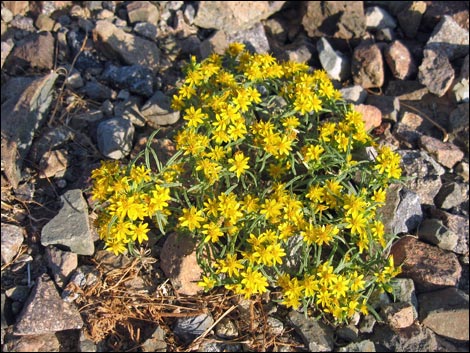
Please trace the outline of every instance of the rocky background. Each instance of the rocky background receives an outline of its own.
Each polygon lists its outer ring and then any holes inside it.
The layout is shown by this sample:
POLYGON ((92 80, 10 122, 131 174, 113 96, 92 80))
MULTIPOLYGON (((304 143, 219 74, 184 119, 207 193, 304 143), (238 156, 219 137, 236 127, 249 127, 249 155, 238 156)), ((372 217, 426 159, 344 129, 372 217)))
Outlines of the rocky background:
POLYGON ((253 2, 161 1, 2 1, 1 8, 1 337, 2 351, 421 351, 469 351, 469 262, 468 258, 469 122, 469 3, 452 1, 320 1, 259 1, 253 2), (170 110, 170 98, 183 77, 182 68, 192 54, 202 60, 214 51, 221 53, 231 41, 241 41, 255 52, 270 52, 280 60, 306 61, 313 69, 324 68, 347 100, 358 106, 375 137, 401 154, 406 182, 390 189, 383 213, 389 231, 401 235, 392 250, 397 262, 403 262, 403 272, 398 281, 395 300, 384 293, 372 301, 379 316, 368 315, 344 327, 335 327, 274 304, 269 295, 251 303, 220 292, 202 295, 191 281, 199 275, 191 245, 177 243, 171 235, 150 243, 137 260, 104 252, 93 225, 94 214, 89 192, 91 171, 105 158, 126 162, 141 150, 153 129, 161 128, 153 143, 163 158, 173 151, 172 135, 181 125, 178 112, 170 110))

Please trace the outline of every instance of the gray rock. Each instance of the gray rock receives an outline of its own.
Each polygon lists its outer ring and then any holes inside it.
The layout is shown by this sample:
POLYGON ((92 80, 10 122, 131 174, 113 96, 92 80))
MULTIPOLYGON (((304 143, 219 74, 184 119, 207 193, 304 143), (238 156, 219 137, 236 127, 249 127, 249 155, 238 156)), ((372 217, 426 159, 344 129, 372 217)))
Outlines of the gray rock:
POLYGON ((400 27, 408 38, 415 38, 419 28, 421 21, 423 15, 426 11, 427 6, 425 1, 411 1, 413 2, 408 2, 408 6, 405 6, 397 15, 397 17, 400 27))
POLYGON ((140 35, 150 40, 155 40, 155 39, 157 35, 157 27, 151 23, 147 22, 138 22, 140 23, 136 23, 134 27, 134 31, 140 35))
POLYGON ((133 125, 141 127, 145 126, 146 120, 139 108, 138 100, 132 98, 134 97, 130 97, 130 99, 120 102, 116 104, 113 110, 115 116, 129 120, 130 120, 133 125))
POLYGON ((201 2, 198 7, 197 13, 193 23, 195 25, 202 28, 208 28, 225 31, 227 33, 232 33, 238 31, 247 29, 267 18, 276 12, 284 5, 285 1, 269 1, 247 2, 233 2, 212 1, 208 2, 201 2))
POLYGON ((337 328, 335 332, 338 337, 348 342, 352 342, 356 341, 359 337, 359 330, 355 325, 351 324, 337 328))
POLYGON ((261 53, 267 53, 271 50, 269 44, 263 24, 257 23, 250 28, 237 31, 233 33, 228 32, 226 33, 228 42, 240 42, 244 44, 246 48, 252 52, 261 53))
POLYGON ((363 333, 368 334, 373 332, 373 329, 377 321, 375 317, 373 315, 369 314, 369 315, 364 316, 360 322, 359 328, 361 333, 363 333))
POLYGON ((434 200, 437 207, 447 210, 458 206, 462 203, 468 200, 468 184, 463 184, 454 182, 450 182, 443 185, 436 196, 434 200))
POLYGON ((14 301, 17 301, 21 303, 24 303, 27 299, 30 293, 31 289, 29 286, 25 285, 19 285, 14 287, 13 287, 6 290, 5 293, 7 297, 8 298, 14 301))
POLYGON ((469 341, 469 296, 464 292, 456 288, 451 287, 436 291, 425 293, 418 295, 418 299, 420 303, 419 318, 421 323, 435 332, 436 334, 456 340, 465 341, 469 341))
POLYGON ((415 324, 405 328, 392 331, 388 325, 377 325, 373 335, 370 339, 378 346, 385 347, 388 351, 397 352, 429 352, 436 351, 437 345, 436 335, 429 329, 416 324, 415 324))
POLYGON ((435 27, 430 37, 425 46, 425 50, 431 50, 436 52, 440 52, 450 60, 468 55, 469 35, 469 31, 459 26, 455 20, 450 15, 443 15, 439 23, 435 27))
POLYGON ((369 95, 366 100, 365 103, 369 105, 372 105, 376 107, 381 111, 382 115, 382 119, 387 119, 397 123, 398 112, 400 111, 400 101, 397 97, 389 96, 383 96, 369 95))
POLYGON ((1 111, 2 121, 1 128, 2 134, 1 153, 2 169, 11 185, 16 188, 21 178, 21 174, 22 164, 30 149, 33 138, 36 132, 43 124, 46 118, 46 113, 52 101, 52 96, 50 93, 58 76, 54 71, 45 76, 37 78, 12 78, 2 88, 2 102, 1 111))
POLYGON ((14 46, 14 42, 10 39, 11 40, 3 41, 1 43, 1 65, 0 67, 3 68, 3 66, 8 56, 12 50, 14 46))
POLYGON ((144 96, 149 98, 153 93, 153 74, 151 70, 140 65, 124 66, 118 67, 114 65, 109 65, 104 71, 101 76, 102 79, 106 81, 112 86, 121 89, 128 89, 130 92, 144 96))
POLYGON ((468 253, 469 231, 469 225, 468 218, 463 217, 458 215, 455 215, 440 209, 434 207, 430 209, 430 215, 443 222, 444 226, 448 228, 452 232, 458 236, 457 246, 451 251, 453 251, 458 254, 464 254, 468 253))
POLYGON ((63 149, 48 151, 44 153, 38 164, 39 173, 39 177, 42 178, 63 177, 69 165, 69 158, 67 150, 63 149))
POLYGON ((428 291, 435 290, 450 286, 456 286, 461 274, 461 267, 456 255, 451 252, 445 251, 435 246, 429 245, 410 236, 403 237, 392 246, 391 252, 394 257, 395 264, 402 264, 402 276, 406 278, 411 278, 414 282, 418 293, 428 291))
POLYGON ((154 42, 153 42, 125 32, 111 23, 105 20, 98 20, 93 31, 93 37, 95 42, 95 46, 106 56, 112 60, 119 59, 124 63, 130 65, 140 65, 150 68, 154 73, 159 69, 160 55, 160 50, 154 42))
POLYGON ((340 90, 341 93, 343 98, 344 99, 348 102, 355 104, 361 104, 365 102, 368 97, 367 91, 362 87, 359 85, 354 85, 354 86, 342 88, 340 90))
POLYGON ((19 251, 24 239, 25 232, 24 228, 14 225, 10 224, 6 224, 2 222, 1 227, 1 260, 2 264, 7 264, 11 262, 19 251))
POLYGON ((307 317, 303 314, 291 309, 288 316, 296 331, 302 338, 307 348, 312 352, 316 352, 323 351, 321 352, 332 351, 334 345, 333 338, 333 330, 328 326, 327 326, 320 321, 307 317))
POLYGON ((93 100, 100 102, 107 100, 116 98, 116 92, 107 86, 95 80, 87 81, 85 85, 81 88, 80 92, 84 94, 93 100))
POLYGON ((444 168, 437 163, 426 151, 407 150, 397 150, 402 159, 403 176, 411 178, 405 182, 406 187, 419 195, 420 202, 423 204, 432 205, 434 204, 434 198, 437 194, 442 184, 440 176, 444 174, 445 172, 444 168))
POLYGON ((386 42, 391 42, 395 40, 397 36, 394 29, 390 28, 385 28, 378 30, 375 35, 376 40, 386 42))
POLYGON ((338 352, 376 352, 375 344, 372 341, 368 340, 361 340, 363 341, 349 343, 349 344, 343 347, 338 348, 338 352))
POLYGON ((423 96, 430 92, 429 91, 428 88, 415 80, 390 80, 385 91, 385 95, 390 96, 394 96, 401 100, 421 100, 423 96))
POLYGON ((14 326, 14 334, 21 335, 34 335, 47 333, 66 330, 79 329, 83 326, 83 322, 78 310, 61 299, 52 281, 46 273, 37 279, 37 284, 33 289, 27 301, 14 326))
POLYGON ((8 23, 12 21, 13 17, 13 13, 7 8, 6 7, 2 7, 1 10, 1 16, 2 22, 8 23))
POLYGON ((368 41, 364 41, 354 49, 351 64, 351 71, 355 84, 361 85, 364 88, 372 88, 381 87, 384 82, 384 70, 382 53, 377 44, 366 42, 368 41))
POLYGON ((57 248, 52 246, 47 246, 45 256, 50 270, 54 278, 55 283, 61 288, 62 288, 66 285, 71 274, 78 266, 78 257, 76 253, 69 252, 63 251, 57 248))
POLYGON ((342 81, 346 80, 350 75, 351 71, 350 62, 349 58, 345 55, 338 51, 335 51, 326 38, 320 38, 317 42, 317 48, 319 55, 319 59, 323 67, 331 78, 335 80, 342 81))
POLYGON ((74 89, 78 89, 84 86, 84 82, 82 77, 79 71, 75 69, 73 69, 72 72, 70 72, 66 79, 66 83, 67 87, 74 89))
POLYGON ((464 156, 464 154, 458 147, 451 143, 447 142, 445 143, 431 136, 421 135, 418 140, 419 147, 423 149, 436 159, 437 162, 446 167, 450 169, 456 164, 462 160, 464 156))
POLYGON ((6 343, 5 341, 5 351, 14 352, 60 352, 61 343, 57 337, 55 332, 51 332, 53 333, 48 333, 36 335, 16 336, 10 337, 6 343))
POLYGON ((94 246, 92 238, 88 216, 88 206, 82 194, 81 190, 76 189, 68 191, 61 197, 63 205, 58 214, 43 227, 41 234, 41 243, 43 246, 52 245, 60 245, 68 247, 73 252, 80 255, 92 255, 94 252, 94 246))
POLYGON ((442 249, 447 250, 453 251, 457 245, 458 239, 458 235, 451 231, 438 219, 433 218, 431 219, 425 219, 421 224, 418 230, 418 237, 423 240, 429 243, 436 245, 442 249))
POLYGON ((152 24, 157 25, 160 18, 160 12, 158 8, 153 4, 149 1, 131 1, 126 7, 129 20, 131 24, 138 22, 148 22, 152 24))
POLYGON ((159 326, 158 326, 150 338, 149 338, 142 344, 141 348, 143 352, 166 352, 168 348, 167 349, 167 345, 165 341, 165 331, 159 326))
POLYGON ((458 175, 462 177, 463 181, 468 182, 469 180, 469 163, 462 161, 463 162, 459 162, 455 167, 455 171, 458 175))
POLYGON ((447 56, 441 51, 436 51, 428 49, 424 49, 424 58, 419 68, 418 78, 420 83, 426 86, 430 92, 440 97, 444 95, 452 85, 455 73, 451 64, 447 56))
POLYGON ((392 184, 387 191, 387 195, 385 204, 379 211, 383 220, 384 220, 385 232, 392 234, 409 233, 416 229, 421 222, 423 217, 419 196, 415 193, 397 184, 392 184))
POLYGON ((187 342, 193 339, 202 334, 213 324, 214 320, 210 314, 200 314, 202 315, 178 318, 173 329, 173 333, 183 340, 187 342))
POLYGON ((219 337, 223 339, 234 339, 234 338, 238 337, 239 333, 236 325, 234 321, 226 317, 225 316, 215 327, 215 334, 219 337))
POLYGON ((469 112, 469 103, 457 104, 457 108, 452 111, 449 118, 449 132, 455 134, 469 129, 469 118, 468 120, 469 112))
POLYGON ((413 317, 416 318, 418 317, 418 302, 417 297, 415 291, 415 286, 413 280, 406 278, 395 278, 391 284, 394 290, 393 294, 394 294, 395 301, 400 302, 408 303, 412 305, 413 309, 413 317))
POLYGON ((98 147, 101 153, 109 158, 116 159, 121 159, 128 155, 132 148, 133 139, 135 128, 129 120, 121 118, 112 118, 102 122, 98 125, 97 134, 98 147))
POLYGON ((180 111, 174 111, 171 107, 171 98, 167 96, 161 91, 156 91, 152 97, 147 101, 141 109, 142 116, 146 119, 148 125, 154 128, 158 128, 160 126, 171 125, 176 123, 179 119, 180 115, 180 111))
POLYGON ((378 6, 373 6, 367 8, 365 12, 366 22, 366 28, 369 30, 379 30, 385 28, 396 28, 396 21, 387 11, 382 8, 378 6))
POLYGON ((16 15, 10 23, 10 26, 24 31, 27 32, 35 32, 36 28, 34 26, 34 21, 32 18, 23 16, 24 15, 16 15))
POLYGON ((268 326, 269 324, 269 330, 275 335, 281 335, 284 331, 284 326, 283 322, 276 318, 271 316, 268 316, 267 321, 268 326))

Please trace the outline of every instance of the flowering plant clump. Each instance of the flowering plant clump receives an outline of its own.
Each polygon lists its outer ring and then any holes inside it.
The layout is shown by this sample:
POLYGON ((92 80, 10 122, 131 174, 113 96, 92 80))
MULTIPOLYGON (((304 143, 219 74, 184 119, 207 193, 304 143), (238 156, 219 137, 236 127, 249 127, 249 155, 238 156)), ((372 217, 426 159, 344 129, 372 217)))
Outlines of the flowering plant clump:
POLYGON ((98 223, 101 237, 109 249, 118 255, 146 240, 152 222, 164 234, 169 228, 196 240, 198 260, 204 272, 199 283, 206 291, 220 285, 248 298, 272 288, 281 290, 281 303, 292 308, 312 308, 324 317, 339 323, 348 321, 356 312, 368 313, 367 301, 375 289, 391 291, 390 280, 401 271, 387 254, 394 236, 386 234, 377 210, 384 204, 388 185, 401 179, 400 157, 385 146, 378 146, 365 129, 362 116, 341 98, 324 71, 311 71, 306 64, 291 62, 280 63, 269 54, 252 54, 239 43, 232 43, 223 55, 213 54, 201 62, 191 59, 186 69, 185 80, 173 97, 173 109, 181 111, 185 124, 175 135, 176 153, 164 166, 159 162, 155 152, 149 148, 142 152, 146 164, 121 167, 115 162, 106 162, 93 172, 93 195, 100 208, 98 223), (151 170, 149 160, 152 154, 157 164, 157 170, 151 170), (375 155, 367 158, 366 149, 375 150, 375 155))

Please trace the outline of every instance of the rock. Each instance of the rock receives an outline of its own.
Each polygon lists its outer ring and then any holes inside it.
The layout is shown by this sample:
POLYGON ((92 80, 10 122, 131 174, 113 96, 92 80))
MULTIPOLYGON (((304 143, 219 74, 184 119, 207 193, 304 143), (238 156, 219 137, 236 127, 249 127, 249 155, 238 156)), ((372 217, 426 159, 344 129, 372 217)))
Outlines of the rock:
POLYGON ((383 308, 382 307, 382 311, 385 317, 385 321, 394 329, 402 329, 411 326, 417 318, 414 313, 413 307, 410 303, 402 302, 397 302, 395 303, 391 303, 383 308))
POLYGON ((258 22, 267 18, 279 10, 284 5, 285 1, 260 1, 254 2, 232 1, 228 2, 220 1, 212 1, 208 2, 200 2, 193 24, 199 27, 211 29, 222 30, 227 33, 231 33, 242 30, 248 29, 258 22))
POLYGON ((140 65, 125 66, 119 67, 110 64, 104 71, 101 76, 101 79, 105 80, 114 87, 121 89, 127 89, 133 93, 148 97, 152 96, 153 92, 153 74, 151 70, 140 65))
POLYGON ((390 253, 393 254, 396 266, 402 264, 402 272, 401 276, 412 279, 415 284, 417 292, 422 292, 440 289, 449 286, 456 286, 461 273, 461 267, 455 254, 443 250, 435 246, 432 246, 420 241, 413 237, 409 236, 405 236, 393 245, 390 253))
POLYGON ((338 347, 338 352, 376 352, 375 344, 372 341, 368 340, 361 340, 363 341, 349 343, 349 344, 343 347, 338 347))
POLYGON ((366 28, 369 30, 374 30, 376 31, 385 28, 396 28, 396 22, 394 18, 385 10, 378 6, 373 6, 367 8, 365 12, 366 22, 366 28))
POLYGON ((80 255, 92 255, 94 252, 94 246, 91 233, 88 216, 88 206, 82 194, 81 190, 77 189, 68 191, 60 197, 64 203, 58 214, 43 227, 41 234, 41 243, 43 246, 52 245, 60 245, 68 247, 73 252, 80 255))
POLYGON ((184 341, 188 342, 194 339, 202 334, 213 324, 214 320, 210 314, 200 314, 202 315, 178 318, 173 329, 174 334, 176 335, 184 341))
POLYGON ((215 327, 215 334, 219 337, 223 339, 233 339, 237 338, 239 334, 238 331, 236 323, 232 320, 226 317, 224 317, 215 327))
POLYGON ((425 1, 413 1, 408 3, 408 6, 405 6, 397 15, 398 22, 400 27, 408 38, 415 38, 419 28, 423 14, 426 12, 427 5, 425 1))
POLYGON ((374 106, 370 105, 362 104, 354 106, 356 107, 353 108, 358 112, 362 114, 362 117, 364 122, 364 126, 365 130, 370 130, 377 127, 381 125, 382 119, 382 114, 380 110, 374 106))
POLYGON ((421 100, 423 96, 430 92, 429 91, 428 88, 417 81, 405 80, 390 80, 385 91, 385 96, 394 96, 401 100, 413 100, 411 101, 421 100))
POLYGON ((384 222, 385 229, 386 233, 394 234, 407 233, 411 232, 418 227, 423 217, 419 196, 415 193, 397 184, 392 184, 387 191, 387 195, 385 205, 380 208, 379 211, 384 222))
POLYGON ((446 93, 451 86, 455 75, 455 73, 447 57, 440 51, 436 51, 427 49, 429 50, 424 50, 424 58, 419 68, 418 78, 420 83, 426 86, 430 92, 440 97, 446 93))
POLYGON ((416 74, 417 70, 414 60, 410 52, 406 46, 400 41, 396 40, 388 46, 386 48, 384 54, 385 60, 391 70, 394 77, 402 80, 406 79, 416 74))
POLYGON ((457 134, 458 133, 469 129, 469 122, 468 118, 469 110, 469 103, 457 104, 457 108, 452 111, 449 120, 449 132, 453 134, 457 134))
POLYGON ((2 122, 1 126, 2 136, 1 151, 2 169, 11 185, 16 188, 21 178, 21 174, 22 164, 30 149, 34 134, 43 124, 45 120, 47 111, 52 100, 51 91, 58 76, 54 71, 43 77, 29 79, 19 78, 14 78, 10 80, 2 87, 2 104, 1 108, 2 122), (7 92, 4 97, 3 92, 7 92), (18 95, 14 94, 18 91, 18 95))
POLYGON ((166 352, 168 351, 167 344, 165 341, 165 331, 159 326, 158 326, 150 338, 149 338, 142 344, 141 348, 143 352, 166 352))
POLYGON ((111 118, 102 122, 98 125, 97 136, 98 147, 101 153, 107 157, 118 160, 123 158, 128 155, 132 148, 133 139, 135 128, 129 120, 121 118, 111 118))
POLYGON ((436 335, 429 329, 416 324, 410 325, 412 326, 397 330, 391 330, 388 325, 376 325, 373 336, 370 339, 374 342, 376 346, 382 346, 389 351, 396 352, 427 352, 436 351, 437 347, 437 342, 436 335))
POLYGON ((136 100, 131 98, 122 102, 117 103, 113 110, 115 116, 121 118, 128 120, 135 126, 142 127, 146 125, 146 120, 140 111, 139 104, 136 100))
POLYGON ((95 101, 102 102, 106 100, 116 98, 116 92, 110 88, 103 84, 94 80, 90 81, 87 81, 84 87, 81 88, 80 92, 87 96, 91 99, 95 101))
POLYGON ((346 341, 347 342, 353 342, 358 340, 359 336, 359 332, 358 328, 354 325, 352 324, 348 324, 350 325, 339 327, 337 328, 335 332, 337 336, 341 339, 346 341))
POLYGON ((18 33, 18 39, 22 39, 29 34, 28 33, 31 34, 37 30, 34 26, 34 22, 32 18, 23 16, 22 15, 18 15, 13 18, 9 25, 14 28, 18 29, 25 32, 22 32, 18 33))
POLYGON ((11 12, 13 16, 15 16, 19 14, 26 14, 29 10, 29 1, 7 1, 3 3, 5 7, 6 8, 11 12))
POLYGON ((138 34, 150 40, 155 40, 157 36, 157 27, 151 23, 147 22, 139 22, 134 25, 134 31, 138 34))
POLYGON ((464 202, 468 200, 468 183, 467 185, 454 182, 448 182, 450 183, 443 184, 441 188, 435 198, 435 205, 440 208, 447 210, 458 206, 464 202))
POLYGON ((261 53, 268 53, 270 50, 268 39, 266 35, 264 27, 261 23, 257 23, 252 27, 248 29, 244 29, 233 33, 226 33, 227 39, 229 43, 236 42, 240 42, 245 44, 246 48, 252 52, 261 53))
POLYGON ((442 249, 446 250, 453 251, 457 245, 458 240, 459 236, 453 232, 448 229, 440 220, 432 218, 433 219, 425 219, 420 226, 418 230, 418 238, 432 244, 437 246, 442 249))
POLYGON ((455 172, 462 178, 464 182, 469 182, 469 164, 465 162, 461 161, 463 162, 459 162, 455 167, 455 172))
POLYGON ((379 30, 378 30, 375 35, 375 37, 377 41, 390 42, 394 41, 396 38, 396 34, 394 29, 390 28, 384 28, 379 30))
POLYGON ((34 335, 66 330, 79 329, 83 326, 83 322, 78 310, 61 299, 55 287, 53 282, 46 273, 39 278, 28 299, 14 326, 14 334, 21 335, 34 335))
POLYGON ((372 44, 366 41, 364 41, 354 49, 351 66, 351 70, 354 81, 354 83, 360 85, 364 88, 370 88, 381 87, 384 82, 384 71, 382 54, 377 44, 372 44))
POLYGON ((153 4, 149 1, 132 1, 127 4, 126 8, 130 23, 133 24, 137 22, 148 22, 154 25, 157 25, 160 18, 160 12, 158 8, 153 4))
POLYGON ((408 303, 412 306, 413 314, 413 318, 416 319, 418 318, 418 302, 417 297, 415 291, 415 286, 413 280, 408 278, 395 278, 391 284, 393 289, 394 298, 396 302, 408 303))
POLYGON ((452 251, 459 254, 463 254, 468 253, 469 232, 469 228, 468 219, 464 217, 457 215, 452 214, 443 210, 434 207, 429 209, 430 215, 443 222, 444 226, 448 228, 451 232, 455 233, 458 237, 457 245, 452 251))
POLYGON ((450 169, 464 158, 464 153, 456 146, 450 143, 444 143, 437 139, 430 136, 421 135, 418 140, 419 146, 435 158, 437 162, 446 167, 450 169))
POLYGON ((161 91, 156 91, 152 97, 142 106, 141 111, 142 114, 145 118, 149 126, 153 128, 158 128, 159 126, 163 126, 175 124, 179 119, 180 115, 180 111, 174 111, 171 107, 171 98, 167 96, 161 91))
POLYGON ((39 33, 33 33, 29 35, 16 45, 8 57, 8 59, 5 64, 5 68, 10 74, 15 75, 22 73, 28 69, 31 68, 39 71, 53 68, 54 62, 54 38, 50 32, 41 32, 39 33))
POLYGON ((197 261, 194 241, 187 236, 179 235, 176 233, 170 233, 165 242, 161 254, 161 267, 165 274, 171 281, 176 291, 181 294, 191 295, 195 295, 202 292, 202 287, 198 286, 197 282, 201 280, 202 270, 198 264, 197 261))
POLYGON ((25 230, 21 227, 11 224, 7 224, 2 222, 1 227, 1 260, 2 264, 9 264, 14 258, 20 249, 24 239, 25 230))
POLYGON ((425 47, 425 51, 430 50, 435 52, 439 52, 446 56, 448 60, 452 60, 456 58, 463 57, 468 54, 469 36, 469 32, 458 25, 456 21, 450 16, 444 15, 433 31, 425 47))
POLYGON ((366 27, 363 2, 335 1, 326 1, 322 3, 313 1, 306 4, 305 14, 302 19, 302 24, 309 37, 333 37, 347 40, 361 38, 365 31, 366 27))
POLYGON ((9 41, 2 41, 1 44, 1 68, 3 68, 3 66, 8 56, 12 50, 14 46, 14 42, 11 40, 7 40, 9 41))
POLYGON ((341 88, 340 91, 344 100, 351 103, 358 105, 364 103, 365 101, 368 97, 366 90, 359 85, 355 85, 350 87, 341 88))
POLYGON ((37 18, 35 24, 37 28, 41 31, 52 31, 54 28, 56 24, 56 22, 47 15, 45 14, 40 14, 37 18))
POLYGON ((49 268, 54 278, 55 283, 61 288, 62 288, 66 285, 71 274, 78 266, 78 257, 76 253, 69 252, 63 251, 57 248, 49 245, 46 249, 46 257, 49 268))
POLYGON ((390 120, 397 123, 398 112, 400 111, 400 101, 398 98, 390 96, 383 96, 369 95, 367 98, 365 104, 370 105, 377 107, 380 111, 382 115, 382 119, 390 120))
POLYGON ((274 317, 270 316, 268 316, 267 320, 267 324, 269 327, 270 332, 271 332, 275 335, 281 335, 284 331, 284 326, 283 322, 274 317))
POLYGON ((93 40, 97 48, 106 56, 112 60, 117 58, 127 65, 139 65, 147 67, 155 73, 159 67, 161 53, 157 45, 153 42, 125 32, 106 20, 98 20, 93 31, 93 40))
POLYGON ((38 165, 40 173, 39 176, 41 178, 51 178, 55 176, 62 177, 69 166, 68 159, 68 152, 64 149, 60 149, 58 150, 48 151, 44 153, 38 165))
POLYGON ((317 48, 319 55, 319 59, 323 67, 329 75, 331 79, 335 80, 342 81, 346 80, 350 75, 350 63, 349 58, 345 55, 338 51, 335 51, 326 38, 320 38, 317 42, 317 48))
POLYGON ((35 335, 17 336, 11 337, 5 345, 9 351, 14 352, 60 352, 60 347, 61 345, 59 340, 54 332, 50 333, 35 335))
POLYGON ((419 315, 419 319, 422 324, 435 332, 436 334, 456 340, 465 341, 469 341, 469 296, 464 292, 456 288, 451 287, 435 291, 419 294, 418 299, 420 304, 419 315))
POLYGON ((289 319, 293 325, 296 331, 302 338, 306 347, 312 352, 321 352, 332 351, 334 345, 333 340, 333 330, 321 322, 312 318, 306 318, 304 314, 293 310, 289 311, 289 319))
POLYGON ((442 184, 441 177, 445 172, 444 168, 441 166, 431 157, 425 151, 413 150, 398 150, 397 153, 401 156, 402 160, 403 175, 411 178, 405 182, 406 187, 418 194, 420 199, 421 204, 432 205, 434 204, 434 198, 440 190, 442 184))

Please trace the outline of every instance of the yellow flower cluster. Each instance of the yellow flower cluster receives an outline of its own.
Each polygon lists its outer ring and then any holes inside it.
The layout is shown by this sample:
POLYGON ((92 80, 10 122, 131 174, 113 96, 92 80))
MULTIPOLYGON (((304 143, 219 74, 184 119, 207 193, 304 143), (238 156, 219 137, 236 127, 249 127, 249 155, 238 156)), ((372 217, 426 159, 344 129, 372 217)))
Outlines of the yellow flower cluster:
POLYGON ((385 203, 387 186, 401 178, 400 157, 388 148, 377 146, 365 129, 361 114, 344 102, 323 70, 311 71, 306 64, 290 62, 281 63, 269 54, 252 54, 239 43, 232 43, 223 55, 214 54, 201 62, 192 57, 185 71, 185 79, 173 97, 172 107, 180 111, 185 124, 175 135, 177 154, 156 172, 150 172, 150 166, 120 168, 115 164, 107 163, 93 172, 93 196, 105 208, 99 217, 100 235, 108 248, 120 254, 134 242, 146 240, 151 220, 162 230, 167 223, 175 230, 196 238, 198 259, 204 273, 199 284, 207 290, 221 285, 246 297, 266 292, 270 288, 281 288, 283 295, 282 303, 289 307, 310 306, 337 322, 346 322, 357 312, 367 313, 367 299, 374 288, 389 289, 390 280, 400 271, 386 255, 394 235, 387 235, 376 211, 385 203), (360 157, 369 146, 379 149, 376 160, 365 160, 360 157))

